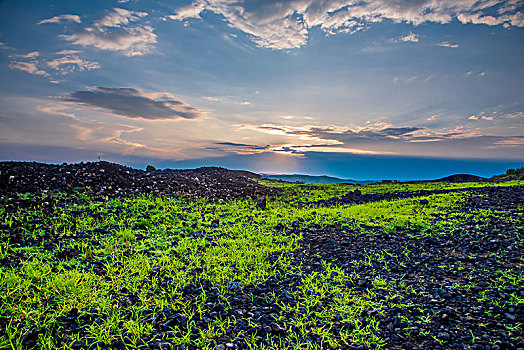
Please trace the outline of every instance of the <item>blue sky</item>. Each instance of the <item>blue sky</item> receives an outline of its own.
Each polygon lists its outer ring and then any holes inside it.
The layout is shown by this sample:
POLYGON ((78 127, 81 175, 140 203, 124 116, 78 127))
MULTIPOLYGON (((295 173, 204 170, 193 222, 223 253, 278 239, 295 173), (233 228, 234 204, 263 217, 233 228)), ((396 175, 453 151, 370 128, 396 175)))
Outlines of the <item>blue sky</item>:
POLYGON ((469 172, 487 176, 524 163, 524 0, 451 0, 431 1, 341 0, 251 1, 207 0, 162 2, 145 0, 72 2, 68 1, 21 1, 5 0, 0 2, 0 159, 7 160, 36 160, 54 162, 105 159, 141 167, 149 163, 167 167, 219 165, 265 172, 325 174, 351 178, 429 178, 456 172, 469 172))

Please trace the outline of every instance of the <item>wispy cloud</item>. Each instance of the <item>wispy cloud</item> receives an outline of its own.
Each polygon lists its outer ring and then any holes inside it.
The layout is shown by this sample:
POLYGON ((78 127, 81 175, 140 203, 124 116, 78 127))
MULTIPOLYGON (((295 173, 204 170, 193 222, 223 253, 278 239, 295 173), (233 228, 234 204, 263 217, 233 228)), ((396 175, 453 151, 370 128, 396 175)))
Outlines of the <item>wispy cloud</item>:
POLYGON ((467 118, 470 120, 486 120, 490 121, 494 120, 494 118, 493 116, 479 115, 473 115, 467 118))
MULTIPOLYGON (((425 22, 442 23, 449 23, 456 18, 463 23, 467 23, 524 27, 524 13, 516 12, 518 8, 513 1, 503 0, 443 0, 439 1, 423 0, 419 1, 403 0, 394 1, 386 0, 365 0, 361 1, 345 0, 330 1, 316 0, 294 0, 290 1, 278 0, 255 2, 248 5, 241 2, 226 0, 195 0, 192 4, 178 8, 174 14, 167 17, 174 20, 185 21, 192 18, 201 18, 201 14, 208 11, 221 15, 230 26, 247 34, 259 46, 274 49, 291 49, 306 45, 311 28, 318 27, 327 34, 347 33, 352 34, 384 20, 390 20, 418 25, 425 22), (492 14, 492 10, 498 8, 498 13, 492 14)), ((418 42, 418 37, 414 34, 403 37, 405 42, 418 42)))
POLYGON ((147 16, 147 13, 143 12, 137 12, 124 9, 120 8, 113 8, 113 12, 108 13, 108 14, 99 20, 95 22, 95 26, 99 28, 110 27, 120 27, 124 25, 128 25, 131 22, 137 21, 141 18, 147 16))
POLYGON ((46 72, 42 70, 37 67, 36 63, 32 62, 22 62, 14 61, 9 64, 9 68, 19 70, 32 74, 44 76, 50 75, 46 72))
POLYGON ((238 154, 255 154, 269 151, 271 146, 269 145, 263 145, 265 146, 258 145, 230 142, 216 142, 213 144, 217 146, 208 147, 208 149, 219 149, 224 151, 233 153, 238 154))
POLYGON ((83 30, 72 34, 60 35, 64 40, 72 42, 73 44, 86 47, 91 46, 103 50, 114 51, 119 52, 127 56, 143 55, 151 51, 157 41, 157 36, 151 26, 139 23, 139 20, 148 14, 144 12, 139 12, 118 8, 114 8, 112 11, 102 18, 94 22, 92 26, 84 28, 83 30))
POLYGON ((29 59, 34 59, 40 56, 40 52, 38 51, 33 51, 26 54, 15 54, 9 55, 10 58, 14 58, 29 59))
POLYGON ((524 118, 524 112, 516 112, 514 113, 509 113, 504 115, 504 117, 509 118, 524 118))
POLYGON ((192 107, 181 101, 173 99, 173 96, 167 93, 157 93, 149 94, 133 88, 113 88, 97 87, 90 90, 74 92, 62 100, 68 103, 73 103, 93 108, 106 110, 113 114, 131 118, 140 118, 150 120, 173 119, 193 119, 202 117, 204 113, 202 110, 192 107))
MULTIPOLYGON (((16 69, 24 71, 31 74, 39 75, 48 77, 52 75, 52 71, 47 70, 44 68, 50 68, 60 75, 65 75, 75 71, 79 71, 99 69, 100 67, 99 63, 82 59, 77 55, 78 51, 72 50, 63 50, 56 53, 59 57, 51 59, 42 58, 39 52, 37 51, 30 52, 26 54, 13 54, 9 56, 12 60, 9 66, 12 69, 16 69)), ((51 82, 57 82, 55 78, 51 82)))
POLYGON ((46 19, 43 20, 37 23, 40 25, 40 24, 51 23, 55 23, 72 22, 81 23, 81 19, 80 16, 71 14, 62 14, 64 15, 59 15, 46 19))
POLYGON ((62 52, 63 56, 52 60, 45 63, 48 65, 48 66, 62 74, 67 74, 77 70, 79 71, 100 69, 100 63, 81 59, 76 55, 66 51, 62 52))
POLYGON ((457 48, 460 46, 457 44, 452 44, 447 41, 443 41, 445 42, 438 43, 437 45, 443 47, 453 48, 457 48))
POLYGON ((331 153, 346 153, 367 155, 386 154, 393 154, 396 152, 366 150, 354 148, 340 147, 335 147, 328 145, 284 145, 273 149, 273 152, 282 154, 295 155, 299 156, 303 155, 308 152, 331 153))

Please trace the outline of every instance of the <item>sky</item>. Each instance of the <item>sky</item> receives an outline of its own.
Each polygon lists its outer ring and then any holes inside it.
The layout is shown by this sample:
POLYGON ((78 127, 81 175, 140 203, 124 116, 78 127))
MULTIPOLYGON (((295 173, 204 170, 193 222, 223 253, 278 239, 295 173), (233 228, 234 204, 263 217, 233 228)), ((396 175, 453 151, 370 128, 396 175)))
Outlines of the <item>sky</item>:
POLYGON ((488 177, 511 167, 524 166, 524 0, 206 0, 172 1, 138 0, 44 1, 0 0, 0 160, 35 160, 55 163, 106 160, 142 168, 149 163, 159 167, 183 168, 213 165, 269 173, 298 173, 358 179, 425 179, 465 172, 488 177))

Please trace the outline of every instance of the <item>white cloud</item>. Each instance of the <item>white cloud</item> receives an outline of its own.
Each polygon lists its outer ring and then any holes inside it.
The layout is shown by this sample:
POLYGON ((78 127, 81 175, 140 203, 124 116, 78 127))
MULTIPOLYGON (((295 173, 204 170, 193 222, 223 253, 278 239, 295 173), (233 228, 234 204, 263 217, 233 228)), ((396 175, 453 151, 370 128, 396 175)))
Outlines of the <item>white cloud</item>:
POLYGON ((157 42, 157 37, 154 33, 152 27, 148 26, 138 26, 140 27, 128 28, 119 32, 107 33, 99 31, 87 31, 75 34, 61 36, 66 40, 70 41, 74 44, 84 46, 92 46, 101 50, 118 51, 127 56, 143 55, 151 51, 152 45, 157 42))
POLYGON ((87 27, 82 31, 73 34, 61 35, 63 39, 84 47, 91 46, 95 47, 101 50, 116 51, 128 56, 142 55, 150 52, 157 40, 157 36, 153 31, 153 27, 138 23, 133 23, 138 21, 143 17, 147 16, 147 13, 131 11, 119 8, 114 8, 113 11, 94 23, 92 27, 87 27))
POLYGON ((418 42, 419 40, 419 36, 416 34, 412 32, 400 38, 401 41, 406 42, 418 42))
POLYGON ((427 118, 426 120, 428 121, 432 121, 437 119, 438 117, 438 115, 434 115, 432 116, 427 118))
POLYGON ((470 120, 486 120, 490 121, 494 120, 494 117, 492 116, 486 116, 483 112, 478 115, 473 115, 468 118, 470 120))
POLYGON ((8 56, 11 58, 20 58, 29 59, 33 59, 39 56, 41 54, 37 51, 33 51, 26 54, 15 54, 8 56))
MULTIPOLYGON (((289 49, 301 47, 307 43, 310 29, 317 26, 327 34, 346 33, 351 34, 368 27, 374 23, 389 20, 417 25, 427 22, 440 23, 448 23, 456 18, 463 23, 513 26, 524 27, 524 13, 516 13, 518 0, 421 0, 417 1, 407 0, 364 0, 360 1, 350 0, 272 0, 257 2, 246 7, 243 2, 228 0, 195 0, 191 5, 181 7, 172 15, 166 17, 184 22, 189 19, 200 18, 203 11, 210 11, 222 16, 230 26, 251 36, 252 40, 259 46, 274 49, 289 49), (499 13, 488 15, 486 11, 499 8, 499 13)), ((406 41, 416 42, 419 38, 415 34, 404 37, 406 41)))
POLYGON ((32 74, 46 76, 50 75, 49 74, 42 70, 38 69, 37 65, 35 63, 31 62, 18 62, 14 61, 9 64, 9 68, 14 69, 16 69, 27 72, 27 73, 32 74))
POLYGON ((83 60, 74 54, 68 54, 66 53, 63 57, 57 58, 50 61, 46 62, 48 66, 58 71, 62 74, 70 73, 76 70, 82 71, 86 70, 90 70, 99 69, 100 67, 99 63, 85 60, 83 60))
MULTIPOLYGON (((47 66, 59 73, 63 75, 68 74, 74 71, 79 71, 99 69, 100 67, 98 62, 89 61, 81 59, 77 54, 80 51, 70 50, 63 50, 56 53, 59 57, 50 60, 41 58, 37 60, 40 54, 37 50, 26 54, 15 54, 8 56, 13 60, 8 67, 24 71, 31 74, 46 76, 51 76, 43 67, 47 66), (21 61, 18 59, 24 59, 21 61)), ((57 79, 51 79, 50 83, 58 83, 57 79)))
POLYGON ((75 50, 63 50, 56 53, 58 55, 63 55, 76 54, 80 52, 81 51, 75 50))
POLYGON ((477 24, 496 25, 504 23, 505 21, 504 17, 500 17, 498 18, 491 16, 484 16, 483 17, 481 13, 475 13, 471 14, 460 14, 457 16, 458 20, 465 24, 470 23, 477 24))
POLYGON ((80 16, 71 14, 65 14, 61 15, 55 16, 54 17, 47 19, 41 20, 43 21, 38 22, 39 26, 40 24, 51 23, 72 22, 81 23, 81 21, 80 16))
POLYGON ((143 12, 139 12, 131 11, 125 9, 119 8, 114 8, 112 13, 107 14, 106 16, 96 22, 95 21, 95 26, 100 28, 107 27, 121 27, 122 25, 126 25, 130 23, 138 20, 142 17, 147 16, 147 13, 143 12))
POLYGON ((457 44, 452 44, 447 41, 443 42, 442 42, 436 45, 443 47, 453 48, 457 48, 460 46, 457 44))

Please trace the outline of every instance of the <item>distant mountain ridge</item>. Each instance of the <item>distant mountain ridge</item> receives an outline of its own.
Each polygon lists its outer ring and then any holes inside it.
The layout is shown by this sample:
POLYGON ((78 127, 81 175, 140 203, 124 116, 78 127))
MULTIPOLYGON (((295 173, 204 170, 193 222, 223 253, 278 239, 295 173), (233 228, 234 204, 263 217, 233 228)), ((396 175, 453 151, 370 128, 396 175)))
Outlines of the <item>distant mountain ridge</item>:
POLYGON ((368 184, 376 182, 369 180, 365 181, 350 179, 344 179, 336 177, 328 176, 319 176, 296 174, 289 175, 279 174, 274 175, 266 174, 262 174, 262 179, 278 180, 290 182, 301 182, 307 184, 364 184, 368 184))

